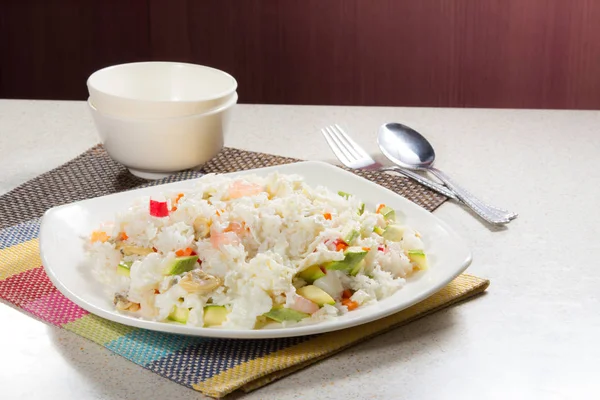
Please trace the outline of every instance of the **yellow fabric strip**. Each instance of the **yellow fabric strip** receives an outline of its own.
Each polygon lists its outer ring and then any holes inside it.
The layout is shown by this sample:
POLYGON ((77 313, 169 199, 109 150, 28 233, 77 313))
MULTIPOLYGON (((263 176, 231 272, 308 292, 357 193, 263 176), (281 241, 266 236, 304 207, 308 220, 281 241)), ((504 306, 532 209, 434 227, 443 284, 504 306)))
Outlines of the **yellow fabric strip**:
POLYGON ((88 315, 63 325, 61 326, 65 329, 75 333, 99 344, 104 345, 129 333, 137 328, 120 324, 107 320, 101 318, 92 314, 88 314, 88 315))
POLYGON ((0 280, 4 280, 12 276, 40 266, 42 265, 39 252, 39 243, 38 239, 35 239, 0 250, 0 280))
MULTIPOLYGON (((432 308, 403 320, 397 321, 369 336, 361 337, 361 342, 370 338, 407 324, 415 320, 436 312, 442 309, 482 293, 489 285, 489 281, 470 275, 464 274, 451 283, 456 291, 452 293, 452 297, 445 297, 444 301, 432 308)), ((352 343, 334 351, 283 370, 279 370, 250 382, 241 388, 246 393, 259 388, 269 383, 284 377, 345 349, 356 343, 352 343)), ((445 295, 449 293, 444 290, 438 293, 443 300, 445 295)), ((391 316, 387 318, 392 318, 395 316, 391 316)))
POLYGON ((135 327, 120 324, 98 317, 93 314, 89 314, 84 317, 75 320, 63 325, 62 327, 85 338, 97 343, 103 345, 121 337, 136 329, 135 327))
POLYGON ((333 332, 319 336, 309 341, 300 344, 245 363, 225 371, 205 381, 193 385, 194 389, 213 397, 221 397, 239 388, 245 391, 250 391, 255 389, 338 352, 354 344, 402 325, 483 292, 489 286, 489 281, 474 276, 463 274, 457 278, 442 290, 421 302, 411 307, 389 317, 342 331, 333 332))

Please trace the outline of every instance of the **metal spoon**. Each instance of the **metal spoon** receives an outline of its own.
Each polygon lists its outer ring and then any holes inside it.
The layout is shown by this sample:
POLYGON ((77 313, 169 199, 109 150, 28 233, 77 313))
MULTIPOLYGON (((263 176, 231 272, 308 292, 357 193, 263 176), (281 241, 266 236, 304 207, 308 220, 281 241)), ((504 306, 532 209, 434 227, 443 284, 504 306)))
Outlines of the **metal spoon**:
POLYGON ((430 143, 418 132, 404 125, 397 123, 386 123, 379 128, 378 143, 381 150, 386 157, 399 166, 409 169, 429 171, 440 179, 450 189, 456 194, 458 198, 483 219, 493 224, 504 224, 517 217, 517 214, 491 206, 482 201, 457 184, 444 173, 432 166, 435 160, 435 152, 430 143))

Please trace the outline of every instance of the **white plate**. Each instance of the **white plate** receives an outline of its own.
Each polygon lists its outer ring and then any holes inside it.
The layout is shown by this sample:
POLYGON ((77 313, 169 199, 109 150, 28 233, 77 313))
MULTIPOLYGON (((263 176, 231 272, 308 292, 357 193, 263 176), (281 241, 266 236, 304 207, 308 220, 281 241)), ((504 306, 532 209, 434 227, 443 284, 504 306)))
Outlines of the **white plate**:
POLYGON ((405 213, 407 224, 414 227, 422 234, 431 267, 410 278, 405 286, 393 295, 375 304, 353 311, 329 321, 311 325, 263 330, 230 330, 215 328, 204 328, 143 320, 120 314, 114 310, 112 302, 104 293, 89 271, 84 268, 84 256, 83 236, 89 235, 99 224, 113 219, 116 212, 121 210, 135 198, 165 190, 177 190, 193 187, 195 180, 191 180, 124 192, 65 205, 48 210, 43 217, 40 233, 40 250, 44 267, 53 284, 69 299, 87 311, 107 319, 127 325, 158 331, 198 336, 230 338, 249 338, 253 339, 296 336, 322 333, 359 325, 388 316, 404 309, 428 297, 441 289, 467 268, 471 261, 471 254, 464 241, 445 223, 427 211, 393 192, 365 179, 323 162, 304 162, 240 172, 231 175, 251 173, 265 175, 276 170, 283 174, 291 173, 303 176, 309 186, 323 185, 333 190, 353 193, 373 209, 377 203, 383 203, 405 213))

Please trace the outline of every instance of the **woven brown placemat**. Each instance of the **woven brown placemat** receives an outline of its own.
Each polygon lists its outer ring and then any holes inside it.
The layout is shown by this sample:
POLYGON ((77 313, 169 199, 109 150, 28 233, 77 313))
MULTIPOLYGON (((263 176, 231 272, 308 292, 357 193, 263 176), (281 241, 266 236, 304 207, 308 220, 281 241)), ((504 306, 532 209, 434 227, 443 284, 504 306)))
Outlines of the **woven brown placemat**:
MULTIPOLYGON (((31 180, 0 197, 0 229, 38 218, 47 210, 52 207, 77 201, 146 186, 197 178, 204 173, 224 173, 296 162, 301 160, 291 158, 230 148, 225 148, 199 171, 184 171, 160 180, 148 181, 134 176, 122 165, 111 159, 102 146, 97 145, 65 164, 31 180)), ((351 170, 356 174, 381 185, 401 195, 428 210, 433 211, 443 203, 447 198, 404 177, 383 172, 364 170, 351 170)))
MULTIPOLYGON (((87 313, 62 296, 44 273, 38 248, 39 218, 49 208, 71 202, 146 186, 195 178, 205 173, 223 173, 295 162, 300 160, 261 153, 226 148, 199 171, 185 171, 157 181, 149 181, 135 177, 123 166, 113 161, 99 144, 69 162, 26 183, 0 197, 0 299, 50 324, 63 328, 95 342, 145 368, 182 385, 192 388, 213 397, 221 397, 237 389, 252 390, 358 343, 462 300, 473 297, 485 290, 489 281, 463 274, 438 293, 406 310, 383 319, 345 330, 343 336, 336 332, 321 335, 276 339, 242 340, 194 338, 123 326, 87 313)), ((446 198, 403 177, 375 171, 352 171, 397 193, 431 211, 444 202, 446 198)))

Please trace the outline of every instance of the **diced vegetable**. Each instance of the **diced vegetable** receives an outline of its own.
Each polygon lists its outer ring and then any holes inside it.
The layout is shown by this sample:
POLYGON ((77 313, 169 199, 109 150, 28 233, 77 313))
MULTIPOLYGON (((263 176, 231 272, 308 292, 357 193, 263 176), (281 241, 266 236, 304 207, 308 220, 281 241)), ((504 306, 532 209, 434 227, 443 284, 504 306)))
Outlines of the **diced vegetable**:
POLYGON ((356 302, 349 299, 343 299, 341 303, 345 306, 347 307, 348 311, 351 311, 359 307, 359 304, 356 302))
POLYGON ((179 257, 186 257, 192 255, 193 251, 192 249, 188 247, 189 248, 178 250, 177 250, 175 254, 179 257))
POLYGON ((109 238, 109 237, 106 232, 102 231, 93 231, 91 235, 91 239, 90 239, 92 243, 99 241, 103 243, 107 241, 109 238))
POLYGON ((317 286, 312 285, 308 285, 298 289, 297 292, 298 294, 315 303, 319 306, 324 306, 322 305, 328 304, 332 305, 335 304, 335 300, 326 292, 317 286))
POLYGON ((167 217, 169 214, 168 206, 166 201, 162 202, 160 201, 150 200, 150 215, 156 217, 167 217))
POLYGON ((366 262, 364 259, 362 260, 354 266, 350 272, 350 275, 355 276, 366 266, 366 262))
POLYGON ((166 268, 163 272, 164 275, 179 275, 192 270, 195 266, 198 260, 198 256, 188 256, 184 257, 178 257, 173 261, 171 265, 166 268))
POLYGON ((384 238, 390 241, 398 242, 402 240, 404 233, 405 227, 401 225, 391 224, 386 227, 382 235, 384 238))
POLYGON ((378 214, 379 212, 383 216, 386 221, 395 221, 396 217, 395 210, 389 207, 385 206, 379 209, 378 210, 378 214))
POLYGON ((365 203, 361 203, 361 205, 358 210, 358 214, 360 215, 364 215, 363 214, 365 210, 365 203))
POLYGON ((330 220, 332 219, 332 215, 329 213, 324 213, 323 215, 326 220, 330 220))
POLYGON ((177 205, 179 201, 184 195, 183 193, 179 193, 174 201, 172 206, 171 211, 176 211, 177 209, 177 205))
POLYGON ((349 244, 361 235, 360 234, 357 230, 352 230, 344 239, 345 242, 349 244))
POLYGON ((222 323, 226 321, 229 312, 225 306, 213 305, 208 305, 204 307, 204 326, 210 327, 211 326, 217 326, 222 325, 222 323))
POLYGON ((169 320, 185 324, 187 322, 189 315, 189 310, 188 308, 180 307, 175 306, 173 310, 169 315, 168 318, 169 320))
POLYGON ((338 191, 338 195, 347 199, 349 199, 350 195, 351 194, 342 191, 338 191))
POLYGON ((124 232, 121 232, 120 234, 120 238, 122 241, 126 241, 128 239, 128 235, 124 232))
POLYGON ((328 273, 322 277, 314 281, 313 285, 320 288, 326 292, 335 299, 340 297, 344 289, 341 282, 337 271, 328 271, 328 273))
POLYGON ((348 244, 344 241, 340 239, 339 239, 335 241, 336 251, 343 251, 347 249, 348 248, 348 244))
POLYGON ((278 322, 291 321, 295 321, 297 322, 305 318, 309 317, 309 314, 301 312, 288 308, 274 308, 268 312, 263 315, 273 320, 278 322))
POLYGON ((415 263, 416 267, 421 270, 424 270, 428 268, 428 263, 427 258, 425 254, 422 250, 409 250, 408 252, 408 256, 410 260, 414 263, 415 263))
POLYGON ((133 263, 132 261, 122 261, 118 264, 117 269, 117 274, 123 276, 130 276, 130 270, 133 263))
POLYGON ((306 281, 306 282, 311 283, 325 275, 325 273, 324 273, 319 265, 314 265, 298 273, 298 276, 306 281))
POLYGON ((328 270, 343 270, 350 271, 367 256, 367 251, 366 251, 359 247, 349 247, 345 252, 345 256, 343 260, 335 261, 330 262, 324 265, 328 270))

